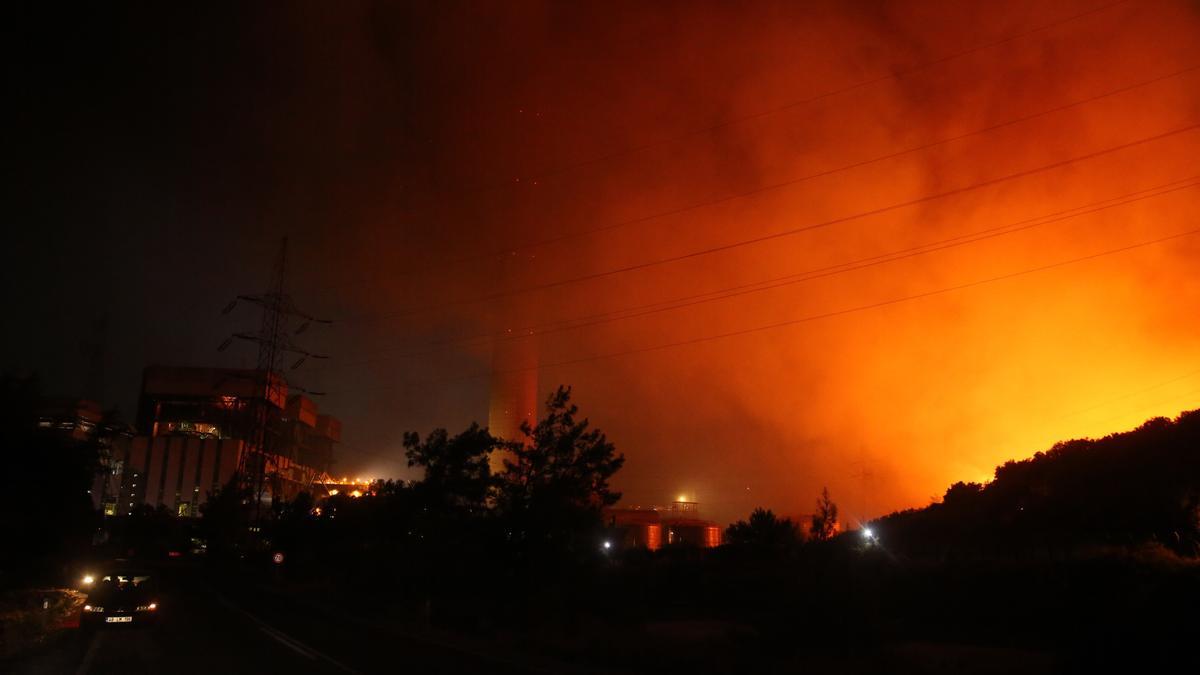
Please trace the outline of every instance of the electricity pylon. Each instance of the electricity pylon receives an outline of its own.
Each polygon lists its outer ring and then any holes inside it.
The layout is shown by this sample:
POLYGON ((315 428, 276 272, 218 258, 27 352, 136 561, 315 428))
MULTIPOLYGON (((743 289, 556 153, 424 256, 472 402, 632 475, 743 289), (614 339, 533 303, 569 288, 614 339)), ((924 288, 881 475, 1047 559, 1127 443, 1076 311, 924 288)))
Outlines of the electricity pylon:
MULTIPOLYGON (((279 465, 276 442, 278 433, 272 407, 285 408, 287 385, 282 374, 284 359, 296 358, 289 369, 296 370, 308 359, 327 359, 327 355, 311 352, 297 345, 291 337, 301 334, 313 324, 331 325, 331 320, 318 318, 300 310, 286 292, 287 254, 287 238, 284 237, 274 266, 270 288, 263 294, 239 295, 223 309, 222 314, 229 314, 241 301, 261 307, 261 324, 258 332, 235 332, 217 348, 222 352, 236 339, 258 344, 257 366, 254 374, 255 386, 245 418, 248 423, 244 436, 247 444, 238 466, 238 474, 242 487, 250 490, 255 502, 254 514, 257 522, 268 475, 278 475, 279 465), (294 332, 289 328, 293 321, 300 321, 294 332)), ((322 393, 291 387, 312 395, 322 393)))

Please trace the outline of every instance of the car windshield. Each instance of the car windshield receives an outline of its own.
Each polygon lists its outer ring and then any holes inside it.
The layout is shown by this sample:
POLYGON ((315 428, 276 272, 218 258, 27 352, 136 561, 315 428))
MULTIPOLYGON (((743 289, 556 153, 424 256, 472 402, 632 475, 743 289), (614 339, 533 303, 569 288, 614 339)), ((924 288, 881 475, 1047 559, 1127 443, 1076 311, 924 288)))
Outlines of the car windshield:
POLYGON ((95 599, 110 597, 127 597, 140 596, 149 592, 152 584, 152 579, 148 574, 133 572, 122 572, 118 573, 106 574, 98 578, 94 590, 88 595, 95 599))

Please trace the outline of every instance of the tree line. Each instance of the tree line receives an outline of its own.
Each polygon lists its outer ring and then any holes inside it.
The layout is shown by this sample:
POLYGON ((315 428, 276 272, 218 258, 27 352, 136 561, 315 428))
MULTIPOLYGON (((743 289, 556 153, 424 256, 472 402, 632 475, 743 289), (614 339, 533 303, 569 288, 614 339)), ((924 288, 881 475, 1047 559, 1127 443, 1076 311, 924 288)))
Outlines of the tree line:
POLYGON ((1190 558, 1200 553, 1200 410, 1183 413, 1173 420, 1161 417, 1148 420, 1137 429, 1096 439, 1079 439, 1057 443, 1050 449, 1023 460, 1011 460, 996 468, 992 482, 957 482, 949 487, 940 503, 892 514, 875 523, 881 541, 895 551, 922 557, 971 556, 1057 556, 1087 548, 1157 546, 1190 558))
POLYGON ((816 510, 810 517, 808 523, 797 522, 789 518, 777 516, 772 510, 761 507, 754 509, 748 519, 735 522, 726 529, 725 540, 728 545, 745 547, 762 552, 781 552, 793 550, 805 542, 823 542, 832 539, 839 531, 838 507, 831 499, 828 488, 824 488, 816 503, 816 510))
POLYGON ((287 551, 286 573, 296 580, 318 581, 342 588, 367 587, 431 611, 459 615, 487 613, 487 605, 505 601, 504 588, 527 588, 531 579, 544 588, 603 562, 599 551, 604 525, 601 511, 621 498, 609 483, 625 462, 605 434, 580 416, 569 387, 560 387, 546 400, 545 415, 533 425, 522 423, 520 439, 500 439, 476 423, 456 435, 439 428, 424 437, 407 432, 402 441, 408 465, 421 471, 423 477, 414 481, 378 481, 363 496, 333 495, 318 503, 306 492, 290 503, 278 504, 256 537, 250 524, 249 495, 232 484, 211 497, 202 508, 201 528, 213 558, 243 556, 247 552, 287 551))

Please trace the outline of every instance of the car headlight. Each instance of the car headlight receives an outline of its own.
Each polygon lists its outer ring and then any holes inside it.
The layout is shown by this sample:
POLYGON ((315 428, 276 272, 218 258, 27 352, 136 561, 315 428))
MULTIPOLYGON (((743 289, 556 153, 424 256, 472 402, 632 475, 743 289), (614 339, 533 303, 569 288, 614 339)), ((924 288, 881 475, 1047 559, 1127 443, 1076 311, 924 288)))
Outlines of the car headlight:
POLYGON ((103 612, 104 608, 101 606, 93 606, 89 604, 85 604, 83 608, 85 612, 103 612))

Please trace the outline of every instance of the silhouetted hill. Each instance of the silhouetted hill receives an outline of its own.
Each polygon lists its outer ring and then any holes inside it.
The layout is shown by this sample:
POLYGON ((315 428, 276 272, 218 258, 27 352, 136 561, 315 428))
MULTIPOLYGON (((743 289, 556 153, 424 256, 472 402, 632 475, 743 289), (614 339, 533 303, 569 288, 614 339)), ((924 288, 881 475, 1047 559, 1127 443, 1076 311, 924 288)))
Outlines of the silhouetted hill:
POLYGON ((986 485, 957 482, 948 489, 942 502, 927 507, 890 514, 873 525, 887 551, 917 556, 963 556, 1048 555, 1095 546, 1134 546, 1156 542, 1180 554, 1195 555, 1200 549, 1200 410, 1183 413, 1176 419, 1154 418, 1132 431, 1115 434, 1096 440, 1070 440, 1024 460, 1008 462, 996 469, 994 480, 986 485))

